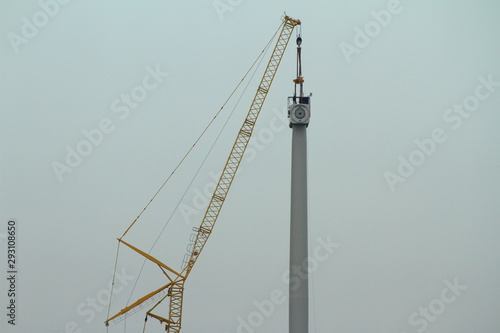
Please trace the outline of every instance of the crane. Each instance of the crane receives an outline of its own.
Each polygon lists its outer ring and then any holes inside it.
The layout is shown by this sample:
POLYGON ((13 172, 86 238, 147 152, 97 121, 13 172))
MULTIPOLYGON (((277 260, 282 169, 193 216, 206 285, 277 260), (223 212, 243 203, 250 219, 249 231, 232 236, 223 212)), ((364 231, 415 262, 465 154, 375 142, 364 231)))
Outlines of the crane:
POLYGON ((107 327, 111 321, 117 322, 147 306, 154 304, 146 313, 146 318, 151 317, 165 324, 165 331, 169 333, 178 333, 181 329, 182 309, 184 289, 184 285, 211 234, 229 191, 254 129, 255 124, 266 98, 294 28, 301 24, 300 20, 285 16, 283 20, 280 34, 245 119, 239 130, 220 177, 199 227, 195 228, 196 236, 187 264, 182 271, 176 271, 156 258, 123 240, 123 236, 118 239, 119 244, 123 244, 155 264, 162 270, 168 281, 165 285, 147 294, 109 318, 105 322, 107 327), (169 309, 167 317, 163 317, 152 312, 167 298, 169 299, 169 309))

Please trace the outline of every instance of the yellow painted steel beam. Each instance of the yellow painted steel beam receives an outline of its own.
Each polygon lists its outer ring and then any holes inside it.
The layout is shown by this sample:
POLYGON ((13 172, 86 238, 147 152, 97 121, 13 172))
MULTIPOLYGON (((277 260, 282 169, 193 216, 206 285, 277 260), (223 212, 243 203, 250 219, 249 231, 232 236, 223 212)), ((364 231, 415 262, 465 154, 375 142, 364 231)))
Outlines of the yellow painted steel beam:
POLYGON ((156 315, 152 313, 147 313, 147 315, 160 321, 160 323, 165 323, 163 322, 170 324, 172 323, 167 319, 160 316, 156 315))
POLYGON ((169 283, 164 286, 142 297, 132 304, 126 307, 119 312, 115 315, 109 318, 105 321, 105 324, 107 324, 112 320, 120 316, 125 314, 132 309, 138 306, 160 292, 168 288, 173 284, 169 283))
POLYGON ((151 261, 162 267, 170 272, 174 274, 178 277, 182 277, 182 275, 171 268, 157 259, 139 249, 128 243, 120 239, 117 240, 122 243, 151 261))

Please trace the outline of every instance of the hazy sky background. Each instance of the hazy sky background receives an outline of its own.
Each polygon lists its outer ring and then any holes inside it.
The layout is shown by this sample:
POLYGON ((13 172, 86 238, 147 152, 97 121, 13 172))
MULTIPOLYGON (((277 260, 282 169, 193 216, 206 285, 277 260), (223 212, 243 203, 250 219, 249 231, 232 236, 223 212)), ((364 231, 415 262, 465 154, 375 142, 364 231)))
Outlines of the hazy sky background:
MULTIPOLYGON (((499 333, 500 289, 499 285, 500 113, 500 3, 496 1, 228 1, 69 1, 44 0, 0 3, 1 211, 1 332, 103 332, 117 239, 143 208, 218 109, 279 26, 283 12, 302 21, 304 89, 313 93, 308 155, 311 256, 322 241, 340 245, 331 253, 321 251, 311 279, 311 332, 449 333, 499 333), (6 223, 14 217, 18 224, 17 326, 7 325, 6 223), (68 166, 68 150, 88 152, 68 166), (59 178, 53 167, 58 163, 68 168, 59 178), (95 133, 93 145, 85 133, 95 133), (124 101, 134 92, 137 100, 124 101)), ((255 304, 267 304, 273 291, 288 293, 282 277, 288 268, 288 243, 291 132, 283 115, 295 75, 295 32, 259 119, 252 142, 210 240, 185 286, 183 332, 287 332, 287 300, 267 313, 255 304)), ((152 253, 168 265, 180 268, 193 227, 199 225, 206 202, 203 194, 222 167, 263 72, 261 66, 203 168, 181 201, 182 211, 176 211, 152 253)), ((125 239, 147 251, 165 224, 231 110, 232 104, 227 106, 202 143, 125 239)), ((112 314, 125 306, 143 259, 121 247, 112 314)), ((147 264, 130 301, 168 282, 157 268, 147 264)), ((126 332, 141 332, 145 310, 127 320, 126 332)), ((147 332, 163 332, 163 327, 150 318, 147 332)), ((123 323, 110 326, 110 332, 124 332, 123 323)))

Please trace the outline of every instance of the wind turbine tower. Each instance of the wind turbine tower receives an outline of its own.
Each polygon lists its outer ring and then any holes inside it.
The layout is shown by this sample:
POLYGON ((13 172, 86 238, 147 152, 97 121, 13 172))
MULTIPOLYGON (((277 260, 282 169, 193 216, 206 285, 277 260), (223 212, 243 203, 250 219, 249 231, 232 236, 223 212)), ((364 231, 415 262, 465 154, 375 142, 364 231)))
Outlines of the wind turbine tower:
POLYGON ((290 257, 289 300, 289 333, 308 333, 308 306, 309 299, 308 290, 308 272, 307 267, 308 253, 308 216, 307 193, 307 129, 310 118, 310 105, 311 95, 304 97, 301 58, 301 49, 302 39, 299 34, 297 41, 297 77, 294 81, 295 85, 294 96, 288 97, 288 114, 292 131, 291 187, 290 257), (297 96, 297 86, 299 86, 299 92, 297 96), (305 274, 301 269, 306 268, 305 274))

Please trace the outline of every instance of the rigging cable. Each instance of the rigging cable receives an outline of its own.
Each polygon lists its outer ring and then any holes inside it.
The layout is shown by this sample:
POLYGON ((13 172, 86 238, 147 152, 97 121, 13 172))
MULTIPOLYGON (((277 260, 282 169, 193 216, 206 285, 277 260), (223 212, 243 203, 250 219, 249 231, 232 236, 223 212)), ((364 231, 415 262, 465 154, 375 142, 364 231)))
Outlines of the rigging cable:
MULTIPOLYGON (((114 289, 116 272, 117 268, 118 258, 119 256, 120 242, 119 242, 117 247, 115 261, 112 280, 110 291, 110 296, 107 313, 107 317, 108 319, 110 315, 111 305, 114 289)), ((108 332, 109 324, 107 324, 106 327, 106 332, 108 332)))
MULTIPOLYGON (((272 40, 271 40, 263 51, 266 51, 260 56, 260 60, 258 64, 239 97, 229 116, 225 122, 204 158, 202 162, 186 188, 183 194, 177 203, 176 206, 167 220, 164 226, 151 247, 147 253, 149 254, 153 249, 158 241, 180 205, 186 195, 192 184, 201 170, 207 159, 221 135, 232 116, 248 87, 258 68, 258 67, 264 58, 263 56, 266 53, 272 40)), ((146 262, 146 258, 144 260, 135 283, 130 294, 127 304, 130 302, 132 294, 142 273, 144 267, 146 262)))
MULTIPOLYGON (((283 21, 264 48, 247 71, 220 108, 204 129, 167 178, 155 193, 150 200, 118 240, 118 242, 113 273, 112 284, 110 292, 111 294, 108 309, 108 319, 110 315, 112 294, 114 290, 115 278, 119 254, 120 241, 130 230, 160 192, 165 186, 177 170, 182 164, 210 127, 243 82, 251 71, 255 66, 258 61, 259 63, 251 76, 252 79, 258 67, 262 61, 264 55, 280 30, 284 23, 283 21)), ((160 234, 155 241, 148 253, 153 249, 161 235, 170 221, 173 215, 179 206, 205 162, 207 158, 235 110, 251 80, 250 79, 239 98, 236 104, 215 140, 205 158, 177 204, 177 205, 164 226, 160 234)), ((144 267, 146 259, 144 261, 134 285, 127 303, 128 304, 144 267)), ((126 332, 126 319, 124 325, 124 332, 126 332)), ((146 328, 146 321, 144 324, 143 333, 146 328)), ((108 328, 107 326, 106 332, 108 332, 108 328)))
POLYGON ((280 29, 284 23, 283 21, 270 40, 266 46, 261 52, 257 58, 249 69, 234 89, 218 111, 202 132, 191 147, 182 158, 171 173, 160 187, 153 196, 143 209, 123 234, 120 238, 120 240, 124 237, 148 207, 171 178, 184 161, 194 148, 218 116, 228 102, 231 98, 249 73, 255 65, 259 59, 268 48, 270 44, 277 34, 280 29))

